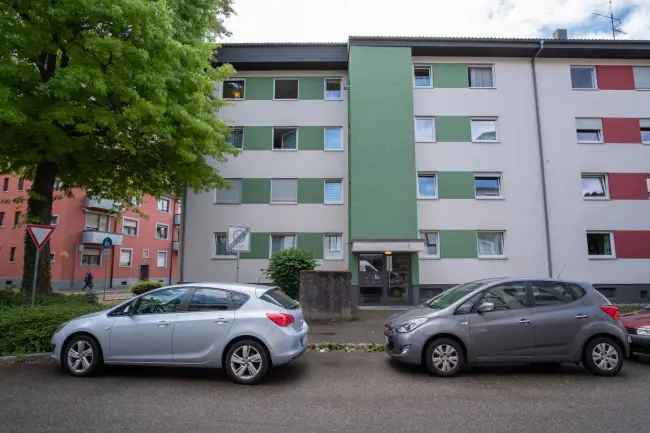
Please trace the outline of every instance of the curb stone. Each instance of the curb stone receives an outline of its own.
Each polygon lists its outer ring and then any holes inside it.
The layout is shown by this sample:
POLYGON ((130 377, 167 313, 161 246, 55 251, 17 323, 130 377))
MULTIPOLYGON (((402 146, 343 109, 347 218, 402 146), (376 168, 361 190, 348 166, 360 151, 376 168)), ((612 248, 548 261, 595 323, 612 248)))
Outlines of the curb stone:
POLYGON ((50 353, 29 353, 27 354, 23 354, 4 356, 0 356, 0 365, 8 365, 22 362, 26 362, 45 359, 49 359, 50 353))

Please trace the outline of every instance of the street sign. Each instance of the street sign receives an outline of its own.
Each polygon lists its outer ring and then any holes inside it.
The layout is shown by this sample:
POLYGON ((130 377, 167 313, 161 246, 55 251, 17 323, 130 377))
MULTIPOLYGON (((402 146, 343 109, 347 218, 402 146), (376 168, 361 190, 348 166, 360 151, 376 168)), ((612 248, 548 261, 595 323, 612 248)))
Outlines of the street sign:
POLYGON ((54 226, 33 224, 28 224, 26 228, 28 233, 29 234, 37 249, 40 251, 47 242, 51 236, 54 230, 54 226))
POLYGON ((102 242, 102 244, 101 244, 103 249, 108 249, 112 247, 113 243, 111 238, 109 237, 105 237, 102 242))
POLYGON ((228 227, 228 248, 230 251, 239 253, 244 252, 250 252, 250 227, 241 225, 234 225, 228 227))

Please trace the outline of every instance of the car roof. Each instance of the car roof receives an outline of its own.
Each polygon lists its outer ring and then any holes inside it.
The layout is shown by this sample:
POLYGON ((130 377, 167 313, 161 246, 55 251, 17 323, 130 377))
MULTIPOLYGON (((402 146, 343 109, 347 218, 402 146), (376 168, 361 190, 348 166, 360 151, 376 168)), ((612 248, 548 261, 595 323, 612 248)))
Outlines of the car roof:
POLYGON ((216 288, 233 291, 235 291, 251 295, 256 295, 257 293, 266 291, 274 287, 273 286, 258 284, 260 285, 220 282, 197 282, 195 283, 183 283, 171 286, 174 287, 193 287, 216 288))
POLYGON ((490 285, 506 283, 511 282, 528 282, 533 281, 550 282, 565 283, 576 284, 582 286, 588 286, 591 284, 586 282, 544 277, 535 277, 528 276, 524 277, 502 277, 490 278, 481 280, 477 280, 477 282, 484 282, 484 285, 490 285))

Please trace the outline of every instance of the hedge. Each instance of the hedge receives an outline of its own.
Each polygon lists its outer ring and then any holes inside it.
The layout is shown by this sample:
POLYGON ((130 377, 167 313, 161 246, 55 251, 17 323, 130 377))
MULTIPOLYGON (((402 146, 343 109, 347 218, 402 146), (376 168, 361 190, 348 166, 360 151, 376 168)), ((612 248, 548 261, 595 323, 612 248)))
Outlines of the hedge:
POLYGON ((144 280, 145 281, 140 281, 134 284, 130 287, 130 291, 135 295, 139 295, 158 288, 163 287, 162 283, 156 281, 144 280))

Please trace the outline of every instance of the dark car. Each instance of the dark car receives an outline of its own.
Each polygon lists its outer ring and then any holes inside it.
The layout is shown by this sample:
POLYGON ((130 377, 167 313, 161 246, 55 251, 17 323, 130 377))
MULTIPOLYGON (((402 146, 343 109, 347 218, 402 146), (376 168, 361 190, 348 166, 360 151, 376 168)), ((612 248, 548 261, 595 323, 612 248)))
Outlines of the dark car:
POLYGON ((623 323, 628 333, 631 337, 631 348, 632 352, 650 354, 650 305, 645 305, 642 310, 636 313, 628 314, 621 317, 623 323))

